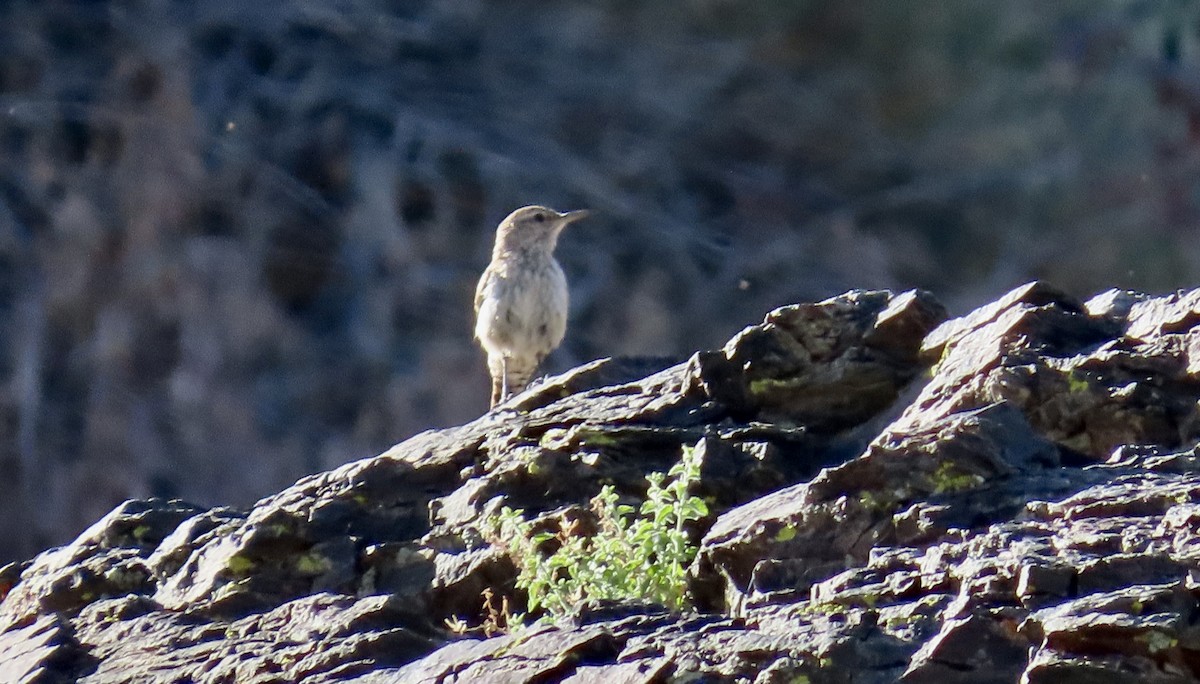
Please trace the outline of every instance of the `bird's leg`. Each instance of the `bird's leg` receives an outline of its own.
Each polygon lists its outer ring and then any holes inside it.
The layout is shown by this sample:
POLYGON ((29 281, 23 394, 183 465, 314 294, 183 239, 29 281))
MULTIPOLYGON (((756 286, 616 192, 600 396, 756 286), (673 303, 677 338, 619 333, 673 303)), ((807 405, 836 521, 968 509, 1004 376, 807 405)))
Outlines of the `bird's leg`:
POLYGON ((508 398, 509 394, 508 377, 507 365, 508 357, 506 356, 501 356, 502 376, 502 382, 501 397, 500 401, 503 401, 508 398))

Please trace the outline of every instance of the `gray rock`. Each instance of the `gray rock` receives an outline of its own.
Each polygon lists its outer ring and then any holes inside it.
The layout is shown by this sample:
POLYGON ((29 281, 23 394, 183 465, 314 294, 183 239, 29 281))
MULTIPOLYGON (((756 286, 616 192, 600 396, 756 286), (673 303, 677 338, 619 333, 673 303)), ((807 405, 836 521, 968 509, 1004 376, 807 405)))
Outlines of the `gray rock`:
POLYGON ((424 433, 380 455, 308 478, 242 512, 159 500, 129 501, 68 545, 0 570, 0 680, 26 682, 359 682, 493 681, 648 682, 688 680, 762 682, 1182 682, 1200 679, 1200 533, 1200 457, 1194 417, 1200 386, 1189 378, 1197 293, 1160 297, 1113 291, 1082 304, 1047 286, 1033 283, 949 323, 928 295, 855 292, 822 303, 778 309, 716 351, 700 351, 685 362, 604 360, 537 384, 501 409, 460 427, 424 433), (690 531, 700 546, 688 580, 696 612, 673 614, 646 604, 588 603, 561 624, 483 638, 485 594, 521 609, 514 562, 490 544, 486 518, 504 505, 523 508, 548 528, 567 518, 587 530, 589 498, 608 482, 630 503, 644 494, 646 473, 665 470, 692 444, 701 451, 702 473, 696 491, 710 503, 710 516, 690 531))

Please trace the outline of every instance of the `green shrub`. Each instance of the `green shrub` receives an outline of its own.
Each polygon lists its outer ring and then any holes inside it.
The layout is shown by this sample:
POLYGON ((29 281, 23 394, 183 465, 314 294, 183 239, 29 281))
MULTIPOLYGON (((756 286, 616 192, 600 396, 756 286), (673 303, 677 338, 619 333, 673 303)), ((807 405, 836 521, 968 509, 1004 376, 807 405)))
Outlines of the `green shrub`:
POLYGON ((611 485, 606 485, 590 502, 598 521, 598 533, 590 537, 572 533, 570 525, 557 535, 547 532, 532 532, 533 523, 523 518, 523 511, 505 507, 492 524, 497 537, 520 567, 517 587, 527 592, 529 613, 543 612, 553 620, 567 614, 582 602, 593 600, 635 600, 659 603, 674 611, 686 608, 686 569, 698 550, 689 540, 684 526, 707 515, 707 507, 701 498, 687 494, 690 487, 699 478, 700 460, 694 448, 684 448, 681 460, 666 473, 649 474, 647 497, 636 512, 633 506, 618 503, 618 496, 611 485), (557 537, 560 547, 547 557, 543 552, 543 545, 557 537))

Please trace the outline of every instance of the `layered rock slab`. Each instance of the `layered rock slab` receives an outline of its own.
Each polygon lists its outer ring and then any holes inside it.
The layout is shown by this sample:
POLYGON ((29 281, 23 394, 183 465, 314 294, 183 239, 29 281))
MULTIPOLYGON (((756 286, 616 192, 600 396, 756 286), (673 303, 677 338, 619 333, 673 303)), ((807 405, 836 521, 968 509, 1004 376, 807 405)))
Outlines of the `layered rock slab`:
POLYGON ((472 424, 419 435, 384 454, 311 477, 243 512, 156 501, 126 503, 70 545, 0 571, 0 654, 13 681, 447 681, 668 681, 695 676, 713 681, 1189 681, 1196 676, 1196 512, 1198 487, 1196 292, 1157 297, 1113 290, 1084 303, 1035 282, 953 322, 927 293, 854 292, 828 301, 778 309, 725 345, 685 360, 604 360, 541 383, 472 424), (506 504, 548 521, 586 514, 586 500, 608 482, 630 501, 643 494, 645 473, 665 470, 690 444, 702 449, 704 466, 697 493, 709 500, 713 516, 694 531, 702 545, 689 580, 700 614, 672 615, 650 606, 583 607, 572 623, 486 639, 452 634, 444 621, 479 622, 484 590, 519 601, 512 562, 488 543, 485 518, 506 504))

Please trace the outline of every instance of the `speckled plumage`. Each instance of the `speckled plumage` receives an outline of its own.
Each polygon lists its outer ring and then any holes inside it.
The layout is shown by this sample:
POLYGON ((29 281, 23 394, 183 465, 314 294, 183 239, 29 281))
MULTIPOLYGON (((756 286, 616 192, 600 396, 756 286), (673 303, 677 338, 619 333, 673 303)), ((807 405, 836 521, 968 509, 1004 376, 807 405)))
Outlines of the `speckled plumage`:
POLYGON ((529 206, 513 211, 498 227, 491 261, 481 277, 475 292, 476 337, 488 355, 488 363, 492 381, 491 406, 495 405, 523 389, 530 381, 544 357, 559 345, 565 335, 569 301, 567 283, 563 272, 553 255, 559 234, 566 225, 586 215, 585 211, 561 213, 542 206, 529 206))

